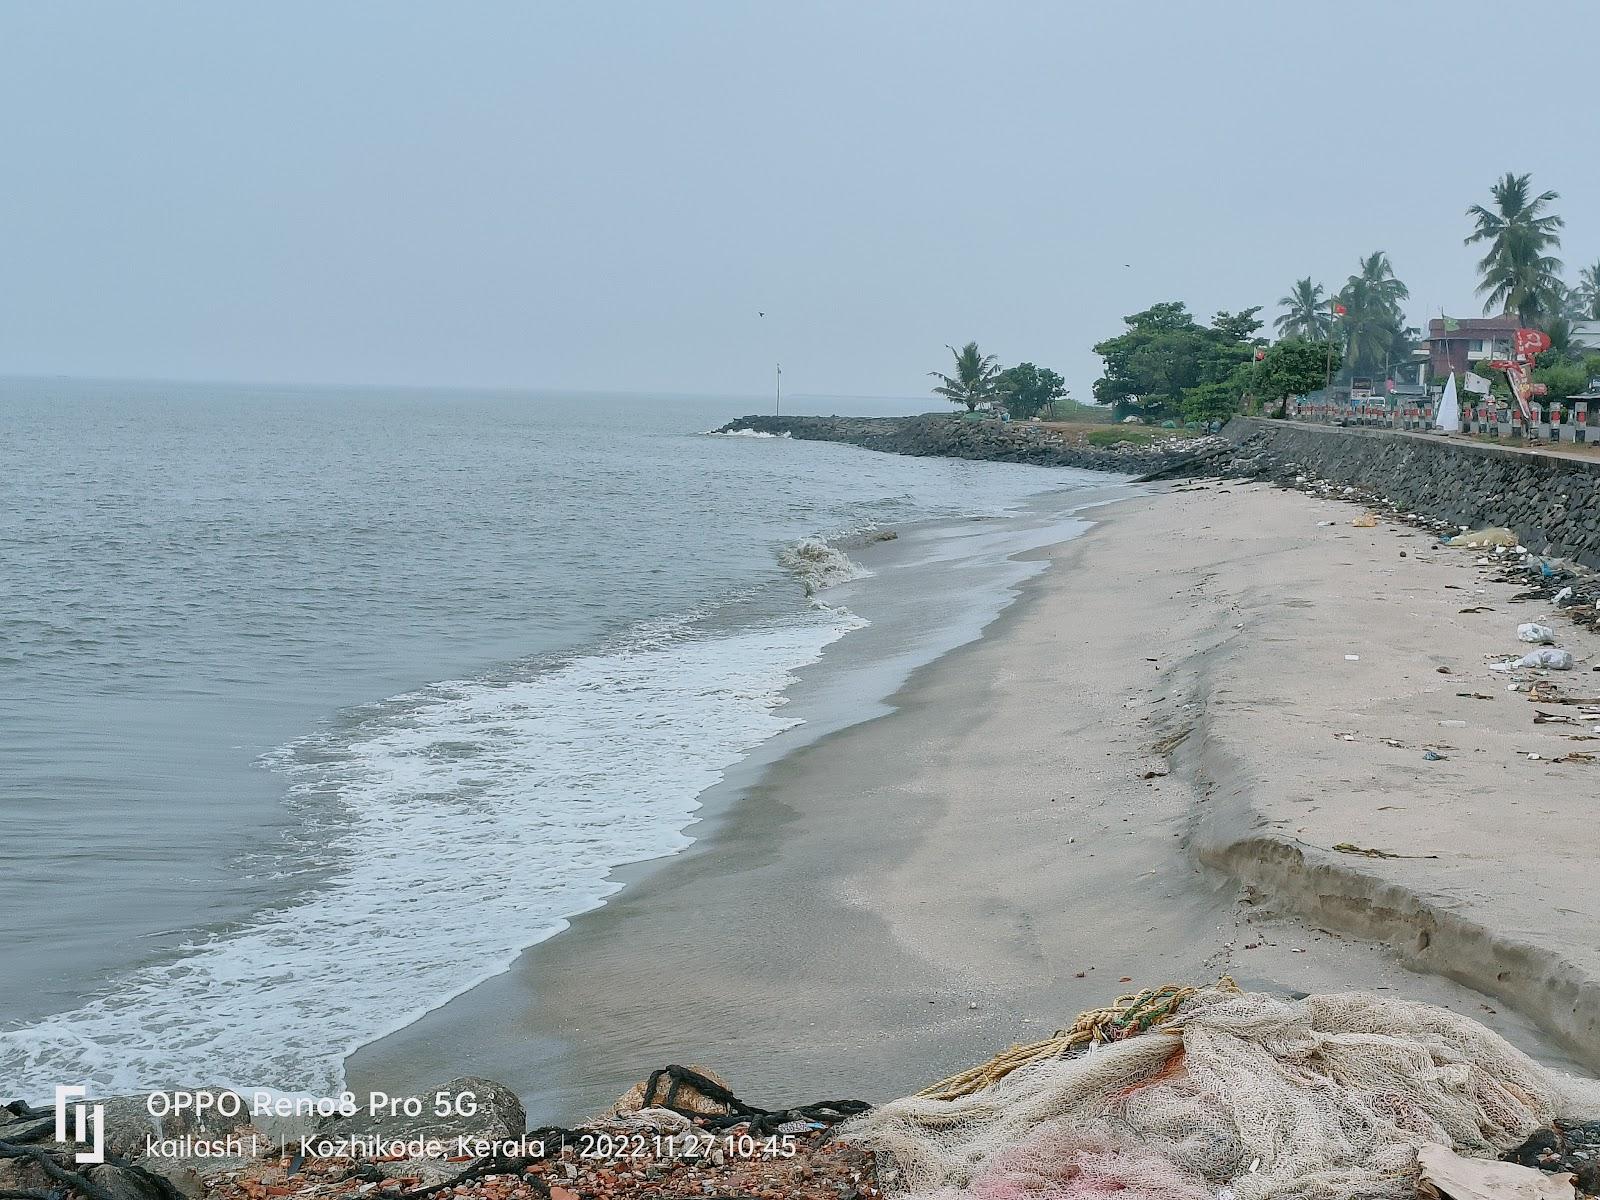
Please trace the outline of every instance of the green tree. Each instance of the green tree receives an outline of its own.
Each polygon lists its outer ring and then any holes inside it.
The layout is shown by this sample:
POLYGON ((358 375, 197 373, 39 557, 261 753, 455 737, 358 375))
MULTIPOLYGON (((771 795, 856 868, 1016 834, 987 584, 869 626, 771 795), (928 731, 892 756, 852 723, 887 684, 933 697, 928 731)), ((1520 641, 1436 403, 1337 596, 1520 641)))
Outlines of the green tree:
POLYGON ((1333 321, 1329 300, 1321 284, 1313 284, 1310 277, 1296 281, 1288 295, 1281 298, 1277 303, 1286 310, 1273 323, 1280 337, 1313 340, 1324 340, 1329 336, 1333 321))
POLYGON ((1203 383, 1185 390, 1182 397, 1181 412, 1185 420, 1204 424, 1213 421, 1225 421, 1240 412, 1243 400, 1251 389, 1253 374, 1250 363, 1240 363, 1224 379, 1203 383))
POLYGON ((1303 395, 1325 385, 1330 357, 1335 347, 1328 342, 1316 342, 1300 339, 1285 339, 1268 348, 1254 370, 1253 389, 1264 401, 1278 401, 1292 395, 1303 395))
POLYGON ((928 373, 942 382, 931 390, 956 404, 964 404, 969 412, 975 410, 978 404, 993 398, 1000 370, 994 355, 982 355, 975 341, 966 344, 959 350, 952 346, 947 346, 954 357, 956 371, 954 376, 935 371, 928 373))
POLYGON ((1600 320, 1600 260, 1580 271, 1578 287, 1572 293, 1581 306, 1579 319, 1600 320))
POLYGON ((1093 347, 1104 362, 1104 374, 1094 383, 1094 397, 1099 402, 1112 405, 1116 418, 1135 414, 1151 421, 1181 415, 1186 391, 1202 385, 1224 382, 1239 364, 1251 361, 1258 341, 1254 335, 1261 325, 1256 307, 1239 313, 1218 313, 1209 328, 1198 325, 1182 302, 1165 302, 1125 318, 1126 331, 1093 347))
POLYGON ((1063 377, 1052 370, 1027 362, 1006 369, 997 377, 996 386, 1000 400, 1013 418, 1026 419, 1054 407, 1055 402, 1067 395, 1063 377))
POLYGON ((1357 273, 1349 277, 1337 300, 1347 310, 1340 316, 1338 328, 1344 343, 1346 363, 1353 373, 1374 373, 1391 364, 1404 323, 1401 301, 1409 298, 1409 290, 1395 275, 1385 253, 1378 251, 1362 258, 1357 273))
POLYGON ((1474 204, 1466 213, 1476 221, 1476 228, 1463 244, 1488 243, 1488 251, 1478 264, 1481 280, 1477 291, 1485 297, 1484 313, 1498 309, 1516 314, 1525 326, 1536 326, 1561 311, 1560 260, 1546 252, 1560 248, 1561 217, 1544 211, 1560 195, 1552 190, 1531 196, 1530 174, 1517 175, 1507 172, 1491 189, 1494 209, 1474 204))

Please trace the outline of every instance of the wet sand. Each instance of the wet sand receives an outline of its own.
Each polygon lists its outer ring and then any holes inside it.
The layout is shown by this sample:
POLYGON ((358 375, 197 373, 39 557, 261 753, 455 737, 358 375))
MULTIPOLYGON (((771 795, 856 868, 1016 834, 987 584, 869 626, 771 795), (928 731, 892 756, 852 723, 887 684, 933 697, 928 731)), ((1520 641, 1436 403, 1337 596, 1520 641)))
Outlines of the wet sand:
MULTIPOLYGON (((521 957, 513 969, 353 1056, 351 1085, 415 1090, 468 1072, 502 1080, 522 1093, 532 1121, 573 1120, 597 1111, 652 1069, 673 1061, 710 1065, 755 1104, 902 1095, 1139 987, 1232 975, 1243 986, 1286 992, 1378 988, 1473 1014, 1546 1060, 1564 1065, 1587 1054, 1481 993, 1406 967, 1409 956, 1349 935, 1384 928, 1372 911, 1318 908, 1319 887, 1299 884, 1322 860, 1264 870, 1254 884, 1278 896, 1244 890, 1238 852, 1263 861, 1295 839, 1379 844, 1394 833, 1389 812, 1448 777, 1381 762, 1389 747, 1335 741, 1329 725, 1385 724, 1381 705, 1425 711, 1439 637, 1487 693, 1482 657, 1511 615, 1443 630, 1422 600, 1372 613, 1351 597, 1474 584, 1469 559, 1415 552, 1430 542, 1403 529, 1350 530, 1351 507, 1253 485, 1159 492, 1096 511, 1090 533, 1042 552, 1052 562, 980 638, 914 673, 884 716, 831 734, 769 766, 696 845, 521 957), (1307 812, 1310 794, 1318 826, 1284 825, 1279 803, 1307 812), (1357 670, 1355 694, 1327 690, 1330 678, 1357 670), (1171 772, 1159 749, 1178 739, 1171 772)), ((1447 812, 1435 811, 1428 852, 1472 854, 1476 894, 1516 893, 1476 840, 1456 841, 1447 812)), ((1476 787, 1490 806, 1506 764, 1450 760, 1473 779, 1449 777, 1451 794, 1476 787)), ((1562 899, 1593 947, 1600 921, 1588 896, 1562 899)), ((1413 862, 1355 859, 1370 881, 1413 862)), ((1504 700, 1496 719, 1527 718, 1504 700)))

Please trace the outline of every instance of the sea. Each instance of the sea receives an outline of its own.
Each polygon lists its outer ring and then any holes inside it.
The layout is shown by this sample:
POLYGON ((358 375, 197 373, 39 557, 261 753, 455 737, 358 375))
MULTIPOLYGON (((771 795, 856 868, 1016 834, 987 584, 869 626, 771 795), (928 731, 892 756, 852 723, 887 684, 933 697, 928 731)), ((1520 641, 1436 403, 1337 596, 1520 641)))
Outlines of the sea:
MULTIPOLYGON (((771 401, 758 398, 0 379, 0 1098, 50 1099, 57 1084, 86 1084, 94 1094, 217 1083, 336 1095, 347 1056, 491 977, 623 885, 618 869, 675 855, 695 839, 701 795, 762 746, 810 721, 820 731, 845 719, 788 705, 795 680, 848 669, 878 694, 853 698, 862 717, 920 662, 977 633, 1039 565, 1026 552, 1083 528, 1075 509, 1108 480, 1085 472, 878 454, 840 445, 709 431, 771 401), (845 597, 901 586, 907 635, 873 643, 845 597), (885 671, 861 672, 860 646, 885 645, 885 671)), ((792 411, 885 415, 926 410, 926 400, 788 400, 792 411)))

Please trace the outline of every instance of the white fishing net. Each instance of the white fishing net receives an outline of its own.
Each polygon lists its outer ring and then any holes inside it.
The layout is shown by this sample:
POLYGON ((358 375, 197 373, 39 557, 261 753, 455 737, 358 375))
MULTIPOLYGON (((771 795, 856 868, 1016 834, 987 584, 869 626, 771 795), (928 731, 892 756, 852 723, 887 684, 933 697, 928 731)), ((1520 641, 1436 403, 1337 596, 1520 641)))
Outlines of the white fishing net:
POLYGON ((1315 996, 1295 1001, 1206 990, 1188 1002, 1172 1021, 1131 1039, 1100 1046, 1078 1057, 1029 1065, 980 1092, 953 1101, 913 1098, 894 1101, 850 1122, 842 1132, 852 1142, 890 1156, 900 1187, 915 1196, 985 1200, 1192 1200, 1230 1189, 1238 1200, 1414 1197, 1418 1145, 1442 1142, 1465 1154, 1491 1156, 1518 1144, 1552 1118, 1600 1118, 1600 1085, 1547 1070, 1468 1017, 1427 1005, 1355 993, 1315 996))

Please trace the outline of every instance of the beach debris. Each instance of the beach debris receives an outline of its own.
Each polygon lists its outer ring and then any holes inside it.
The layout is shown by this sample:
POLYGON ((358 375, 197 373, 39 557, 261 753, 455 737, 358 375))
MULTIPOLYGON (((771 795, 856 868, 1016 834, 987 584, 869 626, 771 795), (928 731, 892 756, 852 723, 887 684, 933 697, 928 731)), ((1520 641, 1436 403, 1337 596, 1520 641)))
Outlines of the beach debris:
POLYGON ((1546 724, 1553 723, 1571 725, 1580 724, 1578 718, 1565 714, 1556 714, 1545 712, 1537 709, 1533 720, 1534 724, 1546 724))
POLYGON ((1570 652, 1561 648, 1547 646, 1530 653, 1517 660, 1515 666, 1526 668, 1539 668, 1555 670, 1572 670, 1575 664, 1575 660, 1570 652))
POLYGON ((1518 1163, 1462 1157, 1441 1143, 1426 1143, 1417 1151, 1419 1178, 1417 1193, 1420 1200, 1573 1200, 1576 1176, 1568 1172, 1550 1174, 1518 1163))
POLYGON ((1441 544, 1455 548, 1465 548, 1476 549, 1498 547, 1512 547, 1516 545, 1516 538, 1510 529, 1503 527, 1488 527, 1473 531, 1466 531, 1452 537, 1441 538, 1441 544))
POLYGON ((1573 751, 1551 760, 1557 763, 1570 764, 1593 765, 1599 760, 1595 754, 1573 751))
POLYGON ((1346 654, 1344 657, 1346 661, 1350 661, 1352 662, 1359 661, 1360 657, 1358 654, 1346 654))
POLYGON ((1406 854, 1370 847, 1364 847, 1348 842, 1334 844, 1331 849, 1340 853, 1376 859, 1437 859, 1439 854, 1406 854))
POLYGON ((1423 757, 1427 761, 1445 761, 1447 756, 1440 754, 1433 750, 1425 750, 1423 757))
POLYGON ((736 1102, 725 1080, 709 1068, 696 1065, 691 1067, 671 1066, 654 1072, 645 1080, 636 1085, 614 1103, 613 1112, 620 1115, 658 1107, 687 1114, 721 1116, 732 1113, 736 1102))
POLYGON ((1569 585, 1561 588, 1552 598, 1552 603, 1559 608, 1564 602, 1572 597, 1574 593, 1574 589, 1569 585))
POLYGON ((1454 719, 1445 719, 1438 722, 1439 726, 1445 728, 1465 728, 1467 724, 1466 720, 1454 719))
POLYGON ((1471 698, 1477 700, 1492 700, 1496 698, 1491 694, 1476 692, 1459 692, 1455 695, 1460 698, 1471 698))
MULTIPOLYGON (((1180 1004, 1174 1017, 1136 1035, 1057 1057, 1024 1057, 1016 1046, 991 1062, 1012 1067, 985 1083, 984 1067, 951 1099, 926 1093, 889 1102, 845 1126, 840 1137, 858 1148, 891 1155, 901 1193, 925 1200, 983 1196, 987 1200, 1103 1200, 1108 1196, 1177 1200, 1223 1195, 1412 1197, 1418 1176, 1419 1129, 1461 1132, 1452 1149, 1480 1155, 1514 1144, 1586 1095, 1581 1086, 1537 1064, 1472 1018, 1433 1006, 1357 993, 1283 996, 1205 988, 1180 1004), (1292 1139, 1258 1138, 1263 1121, 1294 1130, 1292 1139), (1118 1151, 1110 1163, 1099 1157, 1106 1144, 1118 1151), (1327 1046, 1329 1053, 1306 1055, 1307 1045, 1327 1046)), ((1508 1200, 1516 1193, 1460 1194, 1466 1200, 1508 1200)))
MULTIPOLYGON (((1024 1066, 1062 1058, 1091 1045, 1104 1045, 1135 1037, 1167 1021, 1176 1014, 1182 1005, 1200 993, 1198 988, 1171 983, 1118 997, 1111 1006, 1081 1012, 1070 1026, 1039 1042, 1012 1046, 986 1062, 936 1082, 916 1093, 918 1098, 948 1101, 973 1094, 997 1083, 1024 1066)), ((1230 995, 1241 994, 1231 977, 1224 975, 1212 991, 1230 995)))
POLYGON ((1534 622, 1529 622, 1518 625, 1516 635, 1520 641, 1534 644, 1545 645, 1553 644, 1556 639, 1554 631, 1548 626, 1534 622))
POLYGON ((1484 612, 1491 612, 1495 611, 1492 607, 1480 605, 1462 608, 1457 611, 1462 614, 1472 614, 1484 612))
POLYGON ((1579 1190, 1588 1195, 1600 1195, 1600 1120, 1580 1124, 1552 1125, 1537 1130, 1516 1148, 1502 1155, 1502 1160, 1547 1172, 1569 1171, 1575 1174, 1579 1190))
POLYGON ((1376 514, 1368 512, 1353 519, 1351 523, 1353 527, 1362 528, 1373 528, 1379 523, 1376 514))

